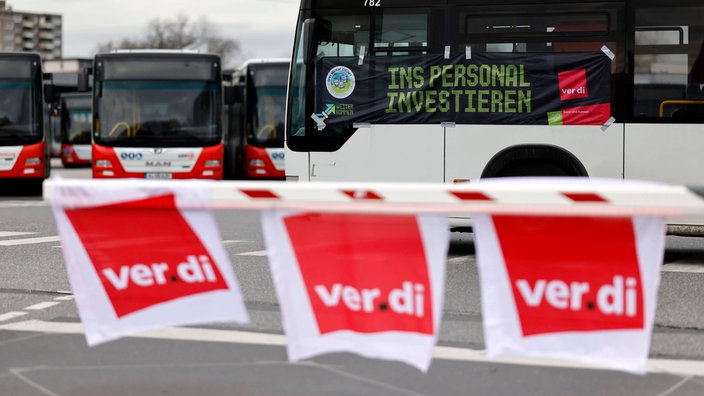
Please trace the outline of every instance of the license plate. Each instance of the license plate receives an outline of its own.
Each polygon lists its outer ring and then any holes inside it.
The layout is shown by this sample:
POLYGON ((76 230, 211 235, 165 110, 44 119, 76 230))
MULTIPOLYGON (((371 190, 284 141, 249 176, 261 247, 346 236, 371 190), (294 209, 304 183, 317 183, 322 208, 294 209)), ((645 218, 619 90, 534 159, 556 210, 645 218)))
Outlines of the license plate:
POLYGON ((172 175, 171 173, 163 172, 157 172, 155 173, 145 173, 145 179, 172 179, 172 175))

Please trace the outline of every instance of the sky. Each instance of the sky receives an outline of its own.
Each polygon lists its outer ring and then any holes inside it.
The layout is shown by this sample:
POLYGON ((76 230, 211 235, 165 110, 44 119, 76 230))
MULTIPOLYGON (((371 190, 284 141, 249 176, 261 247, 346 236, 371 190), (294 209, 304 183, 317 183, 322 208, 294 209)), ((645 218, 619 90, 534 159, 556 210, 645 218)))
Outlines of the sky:
POLYGON ((192 22, 204 17, 215 26, 220 36, 238 41, 242 50, 241 61, 252 58, 289 58, 291 52, 299 0, 6 0, 7 5, 17 12, 32 12, 58 14, 62 15, 63 31, 63 58, 89 58, 93 56, 97 45, 109 42, 119 42, 124 38, 140 38, 144 36, 149 22, 155 19, 175 18, 181 14, 187 15, 192 22))

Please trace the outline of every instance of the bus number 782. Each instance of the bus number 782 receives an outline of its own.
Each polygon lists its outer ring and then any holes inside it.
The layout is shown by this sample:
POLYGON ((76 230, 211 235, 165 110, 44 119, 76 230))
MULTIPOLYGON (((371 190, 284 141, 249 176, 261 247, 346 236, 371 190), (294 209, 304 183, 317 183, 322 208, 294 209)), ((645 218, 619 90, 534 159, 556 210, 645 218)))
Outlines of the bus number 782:
POLYGON ((364 0, 364 6, 367 7, 377 7, 381 6, 381 0, 364 0))

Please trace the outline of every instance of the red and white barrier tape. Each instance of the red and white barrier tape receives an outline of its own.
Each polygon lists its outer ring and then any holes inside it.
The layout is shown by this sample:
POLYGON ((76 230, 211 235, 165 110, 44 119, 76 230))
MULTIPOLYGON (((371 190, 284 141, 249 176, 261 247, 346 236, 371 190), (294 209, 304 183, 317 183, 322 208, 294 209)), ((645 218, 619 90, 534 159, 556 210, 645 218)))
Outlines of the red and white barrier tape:
MULTIPOLYGON (((704 199, 687 187, 635 182, 570 178, 518 178, 514 179, 494 179, 488 182, 458 184, 424 183, 284 182, 180 180, 165 181, 133 179, 51 179, 44 182, 44 200, 50 202, 52 198, 52 188, 58 186, 71 189, 87 187, 118 191, 124 187, 125 183, 142 185, 146 188, 157 188, 175 183, 209 189, 212 195, 211 206, 215 209, 259 210, 272 208, 326 212, 409 213, 447 213, 452 215, 479 213, 624 216, 639 215, 668 216, 704 215, 704 199)), ((86 206, 79 193, 74 201, 61 202, 61 206, 86 206)))

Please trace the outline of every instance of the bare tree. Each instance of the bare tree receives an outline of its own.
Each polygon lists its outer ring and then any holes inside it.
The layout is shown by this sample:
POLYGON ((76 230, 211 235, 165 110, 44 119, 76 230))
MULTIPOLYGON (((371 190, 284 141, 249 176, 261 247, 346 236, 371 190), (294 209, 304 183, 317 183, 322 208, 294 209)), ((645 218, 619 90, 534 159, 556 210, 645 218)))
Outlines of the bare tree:
POLYGON ((153 19, 148 24, 145 36, 140 39, 135 39, 124 38, 118 42, 109 41, 98 45, 95 50, 96 53, 107 52, 117 49, 183 49, 192 48, 201 49, 207 52, 217 53, 221 56, 223 64, 227 64, 238 56, 241 50, 239 42, 235 40, 222 37, 217 28, 204 17, 191 22, 188 16, 179 13, 175 18, 153 19))

